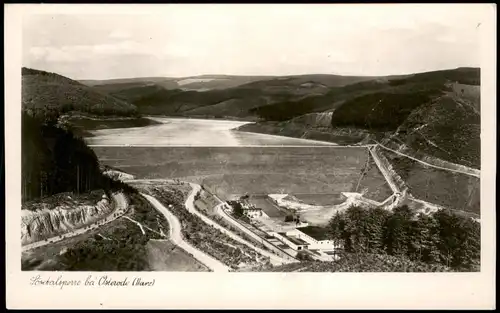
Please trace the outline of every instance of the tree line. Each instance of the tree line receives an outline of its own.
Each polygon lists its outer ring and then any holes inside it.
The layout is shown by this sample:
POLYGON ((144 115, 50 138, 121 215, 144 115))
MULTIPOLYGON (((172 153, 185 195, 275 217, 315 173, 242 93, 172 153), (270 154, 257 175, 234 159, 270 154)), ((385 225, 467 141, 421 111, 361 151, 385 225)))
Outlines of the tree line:
POLYGON ((440 210, 428 215, 415 212, 405 205, 390 211, 381 208, 365 209, 355 206, 333 216, 329 223, 328 231, 332 239, 343 246, 346 253, 367 254, 379 254, 407 258, 412 261, 430 264, 440 264, 458 271, 479 271, 480 263, 480 224, 472 219, 457 215, 447 210, 440 210))
POLYGON ((88 147, 82 138, 76 136, 70 127, 59 124, 58 119, 59 115, 57 111, 51 110, 45 114, 31 115, 27 111, 22 111, 22 149, 21 153, 22 163, 22 200, 26 201, 63 192, 85 193, 97 189, 103 189, 107 191, 114 189, 131 189, 126 184, 112 179, 102 174, 98 160, 93 150, 88 147))

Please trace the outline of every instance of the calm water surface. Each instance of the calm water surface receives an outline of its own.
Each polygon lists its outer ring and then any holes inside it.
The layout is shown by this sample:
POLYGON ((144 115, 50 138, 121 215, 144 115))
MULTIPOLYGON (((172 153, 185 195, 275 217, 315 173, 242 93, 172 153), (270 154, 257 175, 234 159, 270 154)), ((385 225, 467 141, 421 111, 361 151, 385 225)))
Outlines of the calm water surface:
POLYGON ((143 127, 129 128, 108 129, 93 131, 95 137, 85 138, 89 145, 94 146, 123 146, 127 145, 134 146, 209 146, 213 147, 222 146, 322 146, 331 146, 336 144, 332 143, 311 140, 237 131, 235 128, 250 123, 248 122, 220 120, 177 118, 156 118, 150 118, 163 124, 143 127))

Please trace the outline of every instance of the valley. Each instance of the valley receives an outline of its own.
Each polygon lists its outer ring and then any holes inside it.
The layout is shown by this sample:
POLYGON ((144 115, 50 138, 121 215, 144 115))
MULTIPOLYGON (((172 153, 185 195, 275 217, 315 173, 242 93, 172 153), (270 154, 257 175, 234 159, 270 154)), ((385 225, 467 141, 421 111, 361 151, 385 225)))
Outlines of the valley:
MULTIPOLYGON (((480 183, 477 159, 478 133, 464 129, 478 129, 479 109, 474 69, 462 69, 388 77, 346 77, 331 75, 315 75, 280 77, 194 77, 174 79, 155 78, 97 82, 93 81, 76 82, 54 74, 27 69, 23 71, 29 84, 56 84, 55 98, 62 96, 69 102, 59 101, 61 108, 42 107, 29 87, 23 95, 25 110, 34 120, 41 120, 42 136, 61 138, 60 144, 44 137, 32 140, 30 153, 34 153, 36 145, 43 146, 47 158, 57 158, 51 145, 61 151, 65 134, 74 133, 74 141, 88 159, 77 158, 77 149, 65 159, 61 156, 54 171, 39 172, 33 164, 27 177, 38 179, 41 188, 35 189, 25 181, 25 198, 34 199, 35 207, 41 203, 36 197, 52 192, 57 196, 68 189, 84 195, 100 188, 121 192, 132 202, 117 215, 107 208, 91 219, 90 207, 80 210, 72 203, 63 215, 57 215, 60 206, 54 205, 30 220, 52 220, 34 223, 25 218, 23 265, 24 270, 42 269, 95 270, 122 269, 172 271, 271 271, 289 268, 285 263, 303 263, 307 271, 339 270, 313 262, 333 263, 342 251, 354 253, 348 229, 333 231, 343 223, 336 219, 358 214, 369 223, 399 218, 399 212, 408 209, 428 228, 428 218, 444 224, 455 216, 465 219, 464 225, 480 219, 480 183), (75 100, 87 93, 102 100, 103 106, 97 107, 75 100), (123 258, 109 261, 109 251, 117 251, 123 258), (66 173, 69 184, 59 181, 55 173, 66 173), (315 239, 300 232, 313 227, 315 239), (73 165, 72 159, 79 159, 82 165, 73 165), (52 235, 58 240, 44 241, 52 235), (302 244, 311 248, 299 251, 302 244), (452 144, 459 144, 462 148, 453 149, 452 144), (345 242, 342 249, 337 240, 345 242)), ((471 268, 477 263, 466 263, 458 253, 453 262, 456 269, 471 268)), ((416 254, 408 249, 409 262, 429 262, 426 255, 416 254)), ((392 239, 378 237, 372 240, 392 252, 392 239)), ((386 260, 365 256, 381 267, 386 260)), ((432 261, 449 265, 444 257, 432 261)), ((471 236, 476 234, 474 226, 470 226, 471 236)), ((365 224, 352 227, 361 231, 365 224)))
MULTIPOLYGON (((307 75, 276 77, 263 77, 233 78, 234 86, 214 83, 225 79, 201 77, 194 83, 198 88, 186 89, 187 83, 181 86, 167 85, 157 81, 139 78, 126 83, 112 81, 90 82, 88 86, 94 86, 110 96, 133 103, 142 114, 148 115, 241 120, 251 122, 240 125, 239 130, 256 133, 330 142, 342 145, 365 143, 375 140, 404 146, 409 152, 479 169, 480 164, 477 152, 479 148, 480 100, 479 86, 480 72, 478 68, 458 68, 454 69, 406 75, 378 77, 356 77, 329 75, 307 75)), ((172 82, 171 77, 164 80, 172 82)))

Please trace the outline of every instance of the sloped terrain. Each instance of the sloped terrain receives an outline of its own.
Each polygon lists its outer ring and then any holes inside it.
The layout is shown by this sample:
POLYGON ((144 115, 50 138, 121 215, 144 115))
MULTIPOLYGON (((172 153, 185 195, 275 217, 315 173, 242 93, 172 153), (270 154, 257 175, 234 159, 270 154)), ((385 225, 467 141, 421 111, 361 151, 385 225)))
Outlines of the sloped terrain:
POLYGON ((387 79, 378 78, 380 79, 363 81, 343 86, 334 86, 327 89, 323 89, 321 93, 308 93, 304 90, 304 96, 297 98, 289 98, 284 101, 269 104, 255 109, 250 112, 256 114, 264 120, 269 121, 284 121, 309 113, 318 112, 333 111, 340 106, 347 100, 382 89, 387 88, 387 79))
POLYGON ((459 68, 455 69, 386 77, 362 77, 331 75, 301 75, 277 77, 206 75, 185 78, 145 79, 114 81, 110 84, 102 83, 98 87, 115 97, 135 104, 142 114, 215 118, 234 118, 257 122, 242 126, 238 130, 334 142, 340 144, 372 143, 376 141, 394 145, 410 154, 434 157, 442 160, 476 168, 480 168, 480 70, 476 68, 459 68), (165 81, 175 82, 178 87, 165 87, 165 81), (195 90, 186 90, 188 86, 196 86, 195 90), (225 80, 228 84, 218 84, 225 80))
MULTIPOLYGON (((93 223, 104 217, 112 212, 113 207, 107 199, 102 199, 99 197, 93 201, 85 201, 88 195, 83 196, 71 193, 62 193, 37 201, 33 201, 26 203, 22 206, 21 231, 21 240, 23 245, 50 238, 63 234, 93 223)), ((91 196, 98 191, 94 191, 91 196)), ((104 194, 102 190, 100 195, 104 194)))
POLYGON ((370 76, 348 76, 325 74, 308 74, 304 75, 294 75, 278 77, 275 77, 271 79, 263 79, 246 85, 249 87, 269 88, 274 89, 274 88, 295 87, 307 89, 316 88, 335 87, 339 87, 357 83, 381 78, 382 77, 370 76))
POLYGON ((79 111, 101 115, 123 115, 128 116, 137 114, 137 109, 134 105, 127 102, 99 92, 78 82, 57 74, 26 68, 22 68, 22 101, 23 109, 31 111, 35 113, 40 110, 53 109, 64 112, 73 111, 79 111))
POLYGON ((428 154, 451 162, 465 165, 471 167, 480 168, 480 131, 480 115, 474 106, 468 104, 460 98, 449 94, 446 94, 427 103, 411 113, 411 115, 404 121, 390 140, 398 143, 402 143, 414 150, 419 151, 424 151, 428 154))
POLYGON ((332 121, 333 125, 338 127, 340 123, 362 126, 372 128, 380 125, 387 114, 397 114, 399 119, 403 119, 411 109, 425 102, 428 98, 432 98, 439 95, 446 89, 450 89, 445 83, 454 82, 465 84, 476 83, 479 79, 479 69, 458 69, 416 74, 410 76, 393 78, 380 78, 339 87, 332 87, 323 96, 312 95, 297 101, 278 103, 260 108, 256 111, 263 119, 272 121, 285 120, 311 112, 321 112, 335 110, 335 116, 332 121), (349 121, 342 122, 345 117, 349 121), (371 113, 367 118, 367 112, 371 113))
POLYGON ((224 75, 202 75, 191 77, 179 78, 175 80, 179 87, 185 90, 197 90, 202 91, 207 90, 232 88, 256 81, 271 78, 268 76, 246 76, 224 75))
POLYGON ((141 86, 155 84, 166 89, 172 89, 195 90, 202 91, 218 89, 226 89, 246 85, 253 88, 271 88, 291 86, 301 86, 305 88, 310 88, 315 85, 319 87, 327 87, 342 86, 372 79, 376 79, 378 77, 360 76, 347 76, 324 74, 310 74, 308 75, 274 76, 256 76, 234 75, 204 75, 174 78, 170 77, 147 77, 99 80, 80 80, 79 82, 88 86, 97 87, 103 90, 111 91, 121 89, 141 86))
POLYGON ((22 117, 22 199, 26 201, 63 192, 85 192, 100 188, 103 180, 99 167, 99 162, 93 151, 85 145, 84 141, 75 137, 73 133, 56 125, 48 125, 42 121, 23 112, 22 117))
POLYGON ((480 179, 476 177, 466 175, 433 168, 424 165, 408 158, 400 156, 394 153, 384 150, 383 153, 394 167, 396 171, 405 182, 409 189, 409 191, 415 198, 419 199, 455 210, 469 212, 480 215, 480 179))
POLYGON ((164 77, 154 77, 114 79, 102 80, 80 80, 81 83, 89 86, 96 87, 104 91, 111 92, 124 89, 144 86, 149 85, 155 85, 167 89, 196 90, 201 91, 232 88, 259 80, 269 79, 273 76, 248 76, 226 75, 200 75, 198 76, 182 77, 178 78, 164 77))
POLYGON ((73 114, 65 118, 65 122, 71 125, 71 127, 76 135, 83 137, 91 137, 95 136, 89 131, 97 130, 119 128, 127 128, 142 127, 156 125, 161 124, 151 119, 142 117, 128 118, 107 118, 103 117, 95 118, 83 116, 73 114))
POLYGON ((114 188, 126 188, 126 185, 117 182, 102 173, 99 162, 93 150, 87 146, 85 142, 64 126, 43 120, 38 117, 33 117, 23 111, 22 116, 22 131, 21 150, 22 165, 21 190, 22 202, 33 200, 65 192, 72 192, 80 194, 102 189, 108 192, 114 188))
MULTIPOLYGON (((96 229, 90 230, 76 237, 64 239, 60 242, 26 252, 22 254, 21 263, 22 270, 57 271, 146 271, 157 270, 155 260, 150 254, 150 244, 154 244, 157 239, 166 240, 165 234, 169 233, 169 225, 162 215, 150 205, 148 201, 134 191, 127 194, 130 201, 129 211, 123 216, 96 229), (131 220, 141 224, 141 228, 131 220)), ((174 262, 179 262, 179 251, 163 250, 164 260, 170 262, 164 266, 175 266, 174 262)), ((185 268, 192 264, 196 265, 193 270, 203 270, 203 267, 198 264, 182 250, 181 256, 187 264, 185 268)))
POLYGON ((128 84, 129 86, 133 86, 137 84, 160 83, 166 80, 170 80, 173 78, 163 77, 141 77, 137 78, 120 78, 116 79, 98 80, 79 80, 79 82, 85 85, 94 87, 95 86, 111 86, 124 84, 128 84))
POLYGON ((221 117, 228 117, 249 118, 248 111, 254 108, 267 104, 266 99, 261 97, 257 97, 253 99, 231 99, 220 102, 216 104, 205 106, 200 107, 185 111, 184 114, 187 114, 191 116, 195 116, 212 117, 216 118, 221 117))
MULTIPOLYGON (((140 112, 146 114, 204 116, 220 117, 224 116, 247 117, 253 117, 259 114, 256 108, 277 103, 286 103, 315 95, 320 96, 329 93, 332 88, 374 79, 376 77, 363 77, 331 75, 304 75, 277 77, 259 76, 203 75, 199 76, 163 80, 144 78, 103 81, 83 81, 86 83, 117 98, 131 102, 138 106, 140 112)), ((300 112, 308 112, 307 109, 300 112)))
POLYGON ((412 153, 418 153, 475 168, 480 168, 480 107, 479 88, 480 70, 475 68, 459 68, 459 69, 416 74, 402 78, 380 79, 354 84, 339 88, 333 88, 327 93, 321 96, 315 95, 296 101, 275 103, 250 110, 266 121, 241 126, 238 130, 305 138, 312 138, 344 144, 361 143, 371 143, 375 140, 398 145, 412 153), (325 127, 322 116, 326 112, 333 112, 331 116, 331 125, 325 127), (310 112, 316 112, 312 117, 310 112))
POLYGON ((220 116, 221 112, 220 109, 225 108, 234 116, 239 112, 244 112, 243 116, 248 116, 248 111, 244 107, 252 107, 254 102, 257 101, 257 105, 262 105, 259 101, 263 100, 263 92, 258 89, 246 88, 240 87, 221 90, 213 90, 204 92, 196 91, 184 91, 180 89, 175 89, 169 90, 157 85, 153 86, 136 87, 111 93, 115 97, 132 102, 136 105, 141 113, 155 115, 197 115, 220 116), (202 112, 191 111, 202 108, 202 112))

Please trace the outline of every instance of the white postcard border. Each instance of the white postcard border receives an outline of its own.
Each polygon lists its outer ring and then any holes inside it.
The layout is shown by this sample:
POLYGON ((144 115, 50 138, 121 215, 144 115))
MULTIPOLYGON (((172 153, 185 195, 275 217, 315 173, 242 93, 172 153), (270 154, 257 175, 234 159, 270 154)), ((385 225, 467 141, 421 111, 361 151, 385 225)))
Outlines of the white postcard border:
POLYGON ((111 13, 116 14, 152 12, 169 7, 165 5, 104 5, 76 4, 71 5, 31 4, 6 4, 5 9, 5 144, 6 180, 6 271, 7 308, 245 308, 463 308, 493 308, 495 304, 495 240, 496 112, 496 4, 469 5, 471 10, 481 10, 485 17, 478 29, 482 34, 481 93, 481 222, 482 226, 481 273, 379 273, 375 274, 355 273, 230 273, 226 274, 145 272, 139 273, 115 272, 22 272, 20 261, 21 249, 19 237, 20 229, 21 186, 20 181, 20 154, 21 56, 22 18, 31 13, 111 13), (140 277, 145 280, 155 280, 154 287, 97 287, 85 286, 60 288, 41 286, 30 286, 30 278, 39 274, 44 277, 57 278, 60 274, 66 279, 80 279, 83 283, 88 276, 98 277, 106 275, 116 280, 135 277, 140 277))

